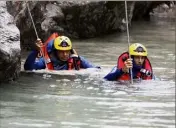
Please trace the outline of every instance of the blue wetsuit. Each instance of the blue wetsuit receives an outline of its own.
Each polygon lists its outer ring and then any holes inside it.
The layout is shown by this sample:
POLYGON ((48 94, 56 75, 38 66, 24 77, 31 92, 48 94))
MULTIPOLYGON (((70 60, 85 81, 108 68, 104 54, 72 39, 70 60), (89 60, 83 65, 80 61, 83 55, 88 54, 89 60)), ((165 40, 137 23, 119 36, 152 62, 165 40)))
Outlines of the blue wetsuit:
MULTIPOLYGON (((36 59, 37 55, 38 55, 38 51, 34 50, 33 50, 29 55, 26 60, 25 64, 24 65, 24 69, 27 70, 31 70, 35 69, 36 70, 40 69, 44 69, 46 68, 45 63, 45 61, 43 57, 39 58, 36 59)), ((55 70, 68 70, 68 62, 66 61, 62 61, 55 58, 50 58, 52 63, 53 63, 54 69, 55 70)), ((92 64, 83 57, 81 56, 79 56, 80 60, 80 68, 84 69, 91 68, 101 68, 97 66, 93 66, 93 64, 92 64)), ((48 52, 50 53, 54 51, 54 47, 53 46, 54 40, 52 40, 48 43, 47 48, 48 52)))
MULTIPOLYGON (((114 66, 110 73, 109 73, 103 78, 110 81, 114 81, 121 77, 124 73, 122 70, 123 69, 118 69, 116 65, 115 68, 114 66)), ((145 69, 144 68, 143 66, 137 66, 134 61, 133 59, 133 66, 132 71, 133 79, 136 79, 137 77, 137 73, 140 72, 141 69, 145 69)), ((152 74, 154 73, 151 73, 153 81, 154 80, 157 78, 152 74)))
POLYGON ((123 72, 122 69, 117 69, 117 66, 113 67, 113 68, 110 73, 109 73, 103 78, 110 81, 114 81, 118 79, 122 74, 123 76, 123 72))

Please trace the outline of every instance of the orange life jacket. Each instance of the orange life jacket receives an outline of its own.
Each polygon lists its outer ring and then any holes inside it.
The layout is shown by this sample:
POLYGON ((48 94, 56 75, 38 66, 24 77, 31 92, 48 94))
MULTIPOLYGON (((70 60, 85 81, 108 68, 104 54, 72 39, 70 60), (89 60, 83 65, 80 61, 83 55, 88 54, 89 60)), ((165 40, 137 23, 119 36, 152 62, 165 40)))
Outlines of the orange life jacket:
MULTIPOLYGON (((149 70, 147 71, 151 72, 151 75, 149 76, 145 75, 140 72, 137 73, 137 78, 142 78, 143 80, 147 80, 152 79, 152 76, 153 72, 151 64, 148 58, 146 57, 145 61, 144 62, 144 69, 149 70)), ((117 67, 118 69, 122 69, 124 66, 124 61, 129 58, 129 53, 127 52, 125 52, 121 54, 118 59, 117 63, 117 67)), ((119 78, 117 79, 119 80, 130 80, 130 76, 129 73, 125 73, 119 78)))
POLYGON ((48 54, 47 47, 48 43, 52 40, 59 36, 57 33, 53 33, 44 43, 42 48, 41 46, 40 53, 39 52, 38 57, 44 57, 45 61, 45 65, 46 64, 45 66, 50 70, 53 70, 54 68, 50 58, 48 54))
MULTIPOLYGON (((53 63, 52 63, 50 58, 48 54, 47 47, 48 43, 52 40, 58 37, 59 36, 58 33, 53 33, 47 40, 47 42, 46 40, 42 48, 41 49, 39 55, 38 53, 38 57, 44 57, 46 65, 49 70, 54 70, 54 68, 53 63)), ((68 64, 68 70, 72 70, 74 68, 77 70, 81 69, 80 68, 80 60, 76 60, 72 58, 69 58, 67 62, 68 64)))

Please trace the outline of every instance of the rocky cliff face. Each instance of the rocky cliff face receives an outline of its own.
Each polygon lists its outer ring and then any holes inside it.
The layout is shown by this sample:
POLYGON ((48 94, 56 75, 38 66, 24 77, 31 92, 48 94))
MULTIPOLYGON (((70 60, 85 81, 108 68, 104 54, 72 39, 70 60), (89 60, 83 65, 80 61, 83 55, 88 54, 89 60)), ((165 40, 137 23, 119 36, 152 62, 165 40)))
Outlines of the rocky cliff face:
POLYGON ((14 20, 12 16, 7 12, 6 6, 6 2, 4 1, 0 1, 0 39, 1 39, 0 42, 0 82, 5 81, 7 81, 15 79, 19 75, 20 69, 20 33, 14 22, 14 20))
MULTIPOLYGON (((31 13, 39 36, 44 42, 52 32, 58 32, 59 34, 63 34, 69 37, 74 38, 89 38, 98 36, 112 33, 116 31, 126 31, 125 16, 125 1, 90 1, 73 1, 75 2, 67 1, 61 1, 63 2, 55 1, 34 1, 30 2, 20 1, 8 1, 7 6, 9 13, 14 16, 16 24, 20 31, 21 39, 21 43, 25 48, 29 48, 33 46, 34 42, 37 38, 29 15, 29 11, 31 13), (28 3, 30 9, 28 11, 26 4, 28 3)), ((149 18, 149 12, 158 5, 164 3, 164 1, 150 1, 144 2, 127 1, 128 10, 128 19, 130 24, 132 19, 137 20, 143 18, 149 18)), ((170 3, 166 1, 165 3, 170 3)))
POLYGON ((133 16, 132 20, 139 20, 141 19, 150 20, 150 16, 149 14, 154 11, 153 9, 160 5, 164 4, 168 6, 168 9, 170 5, 175 3, 172 1, 138 1, 137 3, 136 1, 134 8, 135 8, 133 12, 133 16))
MULTIPOLYGON (((114 1, 108 2, 104 1, 98 2, 87 2, 83 1, 77 2, 76 1, 72 2, 67 1, 67 2, 43 1, 34 1, 32 2, 28 2, 29 7, 38 33, 39 37, 44 40, 53 32, 57 32, 68 36, 72 38, 88 38, 114 32, 115 31, 122 31, 126 30, 125 17, 125 9, 124 2, 112 2, 114 1)), ((14 2, 10 1, 7 2, 8 6, 8 11, 14 16, 17 26, 21 33, 21 39, 22 45, 27 47, 31 47, 36 38, 33 25, 29 16, 29 12, 26 6, 26 2, 14 2)), ((129 23, 130 23, 132 16, 135 2, 128 2, 128 7, 129 23)))

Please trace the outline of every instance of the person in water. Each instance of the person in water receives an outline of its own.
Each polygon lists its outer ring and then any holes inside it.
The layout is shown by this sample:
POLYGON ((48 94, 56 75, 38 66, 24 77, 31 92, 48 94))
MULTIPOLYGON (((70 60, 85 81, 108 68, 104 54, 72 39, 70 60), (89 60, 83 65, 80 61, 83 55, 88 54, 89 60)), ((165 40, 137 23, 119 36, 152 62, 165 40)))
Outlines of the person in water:
POLYGON ((45 50, 42 51, 44 45, 43 44, 41 40, 39 38, 36 42, 36 49, 31 52, 27 58, 24 65, 24 69, 27 70, 33 70, 44 69, 46 68, 50 70, 70 70, 75 69, 75 70, 91 68, 99 68, 101 67, 94 66, 88 61, 83 57, 78 55, 74 49, 72 47, 72 43, 71 41, 68 37, 64 36, 59 36, 54 39, 50 40, 46 46, 45 44, 45 50), (41 54, 42 56, 40 57, 36 57, 40 54, 38 53, 43 53, 41 54))
POLYGON ((117 66, 114 67, 111 72, 107 74, 104 78, 105 79, 110 81, 121 80, 129 80, 131 79, 130 70, 128 69, 132 68, 132 73, 133 79, 144 80, 148 80, 155 79, 155 77, 153 74, 153 72, 151 64, 147 56, 148 55, 147 50, 145 46, 139 43, 133 43, 135 44, 131 44, 129 48, 129 52, 125 52, 120 55, 117 62, 117 66), (129 53, 130 51, 131 58, 129 58, 129 53))

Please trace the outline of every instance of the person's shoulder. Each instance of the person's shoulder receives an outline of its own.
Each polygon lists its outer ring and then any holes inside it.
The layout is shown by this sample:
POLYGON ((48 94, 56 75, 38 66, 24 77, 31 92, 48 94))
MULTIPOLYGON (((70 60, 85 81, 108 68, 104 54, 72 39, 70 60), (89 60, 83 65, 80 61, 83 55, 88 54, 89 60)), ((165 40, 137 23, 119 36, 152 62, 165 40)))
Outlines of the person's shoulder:
POLYGON ((54 43, 54 39, 53 39, 49 41, 47 45, 47 50, 48 52, 52 52, 52 51, 54 47, 53 48, 54 43))
POLYGON ((91 63, 89 60, 84 57, 79 55, 79 58, 81 62, 90 63, 91 63))
POLYGON ((86 61, 88 60, 84 57, 80 55, 79 56, 80 60, 84 60, 83 61, 85 60, 86 61))
POLYGON ((117 71, 117 66, 114 66, 111 71, 112 73, 117 71))

